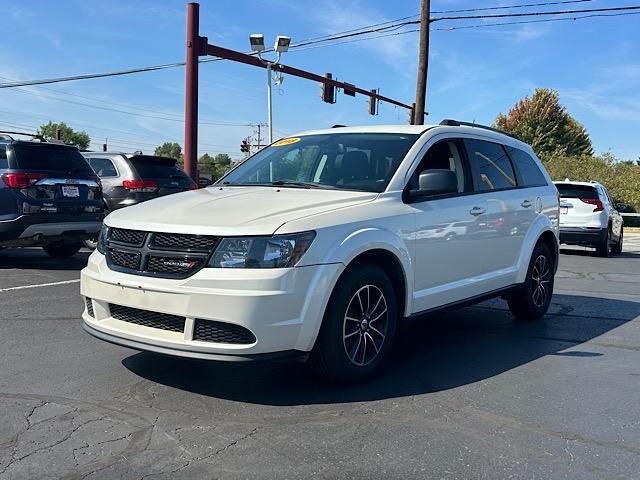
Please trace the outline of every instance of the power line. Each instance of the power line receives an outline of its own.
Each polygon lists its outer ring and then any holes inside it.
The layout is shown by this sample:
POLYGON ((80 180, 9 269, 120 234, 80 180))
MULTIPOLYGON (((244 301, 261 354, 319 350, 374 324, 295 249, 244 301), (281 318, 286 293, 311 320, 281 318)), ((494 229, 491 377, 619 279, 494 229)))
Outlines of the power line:
POLYGON ((460 13, 468 12, 485 11, 497 10, 512 9, 533 7, 548 6, 589 2, 593 0, 566 0, 564 1, 558 1, 537 3, 523 4, 507 6, 485 7, 480 8, 462 9, 455 10, 437 11, 431 11, 432 14, 460 13))
MULTIPOLYGON (((62 77, 25 81, 8 82, 0 84, 0 89, 43 84, 58 83, 76 80, 110 77, 153 71, 184 66, 186 62, 176 62, 172 63, 110 72, 62 77)), ((431 23, 438 21, 515 17, 578 14, 583 13, 606 12, 635 10, 640 9, 640 5, 623 7, 577 10, 571 10, 544 12, 510 13, 504 14, 459 16, 439 17, 431 19, 431 23)), ((387 31, 418 23, 418 20, 412 20, 356 32, 352 32, 311 40, 294 44, 290 48, 296 48, 323 42, 383 31, 387 31)), ((221 60, 217 58, 199 60, 199 63, 204 63, 221 60)), ((544 2, 548 4, 559 4, 564 2, 544 2)), ((569 0, 568 3, 589 0, 569 0)), ((273 51, 268 49, 264 52, 273 51)), ((539 4, 527 4, 531 5, 541 5, 539 4)), ((520 6, 511 6, 515 8, 520 6)))

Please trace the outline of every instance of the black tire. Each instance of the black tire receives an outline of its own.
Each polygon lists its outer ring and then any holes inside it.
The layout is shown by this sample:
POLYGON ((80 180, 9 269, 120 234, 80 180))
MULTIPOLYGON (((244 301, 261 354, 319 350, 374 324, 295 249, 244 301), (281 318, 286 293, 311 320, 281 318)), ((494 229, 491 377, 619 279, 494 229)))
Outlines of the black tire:
POLYGON ((618 240, 611 248, 612 253, 617 254, 621 254, 623 249, 623 245, 624 229, 625 228, 621 227, 620 236, 618 240))
POLYGON ((555 266, 554 264, 555 260, 548 246, 543 243, 538 243, 534 249, 527 272, 524 284, 517 292, 507 297, 509 309, 516 318, 526 320, 533 320, 538 319, 545 315, 550 305, 553 292, 555 266), (542 256, 545 260, 540 260, 542 256))
POLYGON ((312 367, 319 376, 336 383, 351 384, 363 382, 370 379, 377 374, 382 367, 392 347, 397 327, 397 302, 392 284, 385 272, 376 266, 364 264, 349 268, 335 287, 325 313, 320 331, 310 358, 312 367))
POLYGON ((55 242, 47 245, 43 247, 44 251, 49 255, 53 257, 60 258, 67 258, 71 257, 77 253, 82 248, 83 244, 82 242, 71 243, 55 242))
POLYGON ((596 255, 604 258, 609 257, 612 250, 611 239, 611 227, 609 227, 606 234, 600 242, 596 246, 596 255))

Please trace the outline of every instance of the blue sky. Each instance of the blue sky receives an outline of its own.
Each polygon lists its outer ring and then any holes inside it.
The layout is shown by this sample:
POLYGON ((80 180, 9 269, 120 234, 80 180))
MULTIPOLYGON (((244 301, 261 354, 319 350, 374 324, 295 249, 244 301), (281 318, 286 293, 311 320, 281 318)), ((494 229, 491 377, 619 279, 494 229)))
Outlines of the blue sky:
MULTIPOLYGON (((557 89, 565 106, 588 130, 598 153, 609 150, 622 159, 640 158, 640 15, 589 20, 432 32, 427 102, 430 124, 446 117, 490 124, 499 112, 506 112, 517 100, 540 86, 557 89)), ((4 21, 0 36, 0 80, 22 80, 115 70, 184 60, 186 2, 170 0, 101 0, 15 1, 1 0, 4 21)), ((0 90, 0 128, 33 128, 49 120, 64 121, 75 128, 89 132, 95 149, 107 138, 112 149, 152 151, 161 141, 183 141, 183 127, 179 120, 184 110, 184 68, 38 87, 0 90), (138 113, 126 114, 79 104, 86 104, 138 113), (158 119, 156 111, 170 114, 174 121, 158 119)), ((419 10, 419 0, 284 1, 280 0, 229 2, 201 0, 201 32, 213 43, 246 52, 250 33, 262 32, 270 44, 277 34, 288 34, 296 41, 416 14, 419 10)), ((410 103, 415 94, 418 34, 412 33, 378 39, 288 52, 282 62, 320 73, 331 72, 338 78, 365 88, 379 88, 382 94, 410 103)), ((366 98, 338 95, 338 104, 328 105, 320 101, 318 84, 286 76, 281 87, 274 89, 274 129, 276 138, 301 130, 340 125, 406 123, 406 111, 383 104, 377 117, 368 116, 366 98)), ((229 62, 213 62, 200 67, 200 116, 202 120, 248 124, 266 121, 266 74, 263 70, 229 62)), ((240 140, 254 131, 250 126, 200 125, 199 153, 227 152, 238 158, 240 140)), ((432 11, 534 2, 487 0, 432 0, 432 11)), ((632 0, 596 0, 564 8, 593 8, 640 4, 632 0)))

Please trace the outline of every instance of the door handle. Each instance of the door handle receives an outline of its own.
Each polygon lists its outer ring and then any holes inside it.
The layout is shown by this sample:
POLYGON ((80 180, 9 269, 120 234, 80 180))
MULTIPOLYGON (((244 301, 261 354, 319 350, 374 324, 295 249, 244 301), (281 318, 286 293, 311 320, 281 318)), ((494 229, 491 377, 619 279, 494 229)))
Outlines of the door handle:
POLYGON ((530 208, 533 204, 534 203, 529 200, 524 200, 521 204, 522 207, 525 208, 530 208))
POLYGON ((470 214, 474 216, 478 216, 482 214, 486 213, 486 208, 475 206, 470 210, 470 214))

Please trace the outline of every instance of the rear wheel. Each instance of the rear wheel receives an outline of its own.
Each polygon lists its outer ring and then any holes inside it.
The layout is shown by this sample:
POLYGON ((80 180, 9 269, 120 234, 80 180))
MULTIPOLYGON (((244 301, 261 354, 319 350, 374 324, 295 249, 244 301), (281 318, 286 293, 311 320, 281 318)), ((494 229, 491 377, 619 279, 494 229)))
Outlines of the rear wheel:
POLYGON ((311 356, 311 363, 316 372, 321 376, 332 381, 345 384, 363 382, 373 377, 383 365, 391 349, 395 334, 397 321, 397 306, 394 289, 387 275, 378 267, 371 265, 361 265, 355 267, 346 273, 335 288, 325 314, 320 332, 311 356))
POLYGON ((55 242, 57 243, 52 243, 43 247, 44 251, 49 255, 53 257, 62 258, 66 258, 71 257, 77 253, 82 248, 83 244, 80 242, 71 243, 55 242))
POLYGON ((621 227, 620 234, 618 241, 611 247, 612 253, 617 254, 618 254, 622 253, 623 247, 623 241, 624 231, 623 227, 621 227))
POLYGON ((611 228, 609 227, 606 234, 600 242, 596 247, 596 252, 597 256, 602 257, 608 257, 612 251, 611 238, 611 228))
POLYGON ((548 246, 543 243, 538 243, 534 249, 523 286, 519 291, 507 297, 508 306, 513 315, 520 319, 529 320, 533 320, 541 318, 548 310, 553 292, 554 280, 554 259, 548 246))

